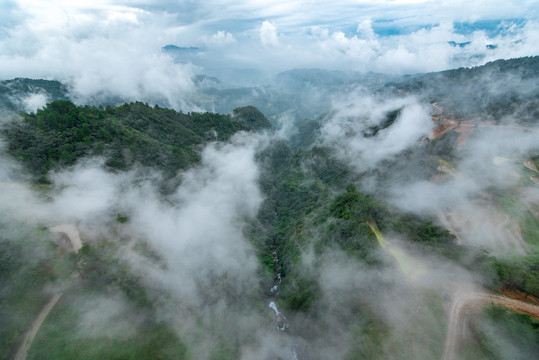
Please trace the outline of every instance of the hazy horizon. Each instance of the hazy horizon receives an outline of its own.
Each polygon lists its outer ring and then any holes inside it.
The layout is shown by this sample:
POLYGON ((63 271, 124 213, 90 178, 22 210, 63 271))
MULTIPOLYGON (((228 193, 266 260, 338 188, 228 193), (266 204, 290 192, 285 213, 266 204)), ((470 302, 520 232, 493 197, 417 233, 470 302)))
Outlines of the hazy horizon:
MULTIPOLYGON (((106 94, 133 100, 159 97, 178 98, 197 91, 198 85, 192 79, 198 73, 217 77, 232 85, 262 85, 278 72, 298 68, 306 68, 399 74, 432 72, 465 66, 477 66, 496 59, 539 55, 539 5, 533 1, 372 1, 335 1, 330 5, 322 1, 253 1, 242 3, 230 1, 59 1, 18 1, 6 0, 0 6, 0 60, 3 65, 0 70, 0 80, 21 77, 55 80, 69 83, 74 96, 82 100, 106 94), (185 50, 178 52, 164 52, 163 47, 173 45, 185 50)), ((186 104, 176 104, 175 108, 183 108, 186 104)))

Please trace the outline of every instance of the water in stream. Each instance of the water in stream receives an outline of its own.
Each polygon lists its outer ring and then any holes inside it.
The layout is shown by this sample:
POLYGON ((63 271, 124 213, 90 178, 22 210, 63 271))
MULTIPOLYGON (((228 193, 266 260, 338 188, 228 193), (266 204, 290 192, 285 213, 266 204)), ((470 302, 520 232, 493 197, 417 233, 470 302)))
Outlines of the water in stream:
MULTIPOLYGON (((281 283, 282 279, 280 269, 281 271, 281 267, 277 256, 277 252, 275 249, 272 254, 273 259, 274 263, 274 282, 273 286, 269 290, 270 297, 269 308, 272 309, 275 315, 274 320, 276 328, 283 333, 287 333, 290 328, 289 324, 287 323, 285 315, 280 312, 277 307, 276 302, 279 292, 279 287, 281 283)), ((298 351, 294 339, 292 339, 294 344, 292 350, 291 359, 296 360, 301 359, 298 355, 298 351)), ((289 336, 291 334, 286 334, 289 336)))

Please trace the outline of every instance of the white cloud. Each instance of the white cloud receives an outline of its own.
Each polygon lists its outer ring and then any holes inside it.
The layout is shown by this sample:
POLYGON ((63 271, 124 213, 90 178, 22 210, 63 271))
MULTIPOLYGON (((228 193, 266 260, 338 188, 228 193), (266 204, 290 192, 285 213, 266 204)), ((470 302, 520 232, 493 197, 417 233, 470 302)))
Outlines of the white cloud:
POLYGON ((336 31, 328 39, 323 40, 316 45, 320 48, 325 59, 333 61, 327 61, 336 65, 335 68, 351 68, 354 70, 362 70, 370 65, 375 61, 379 48, 380 44, 374 36, 368 39, 358 38, 357 36, 347 37, 344 32, 336 31))
POLYGON ((220 30, 217 32, 210 37, 204 36, 203 38, 204 42, 209 45, 216 46, 228 46, 237 42, 236 38, 230 33, 226 31, 220 30))
POLYGON ((275 24, 268 21, 264 21, 261 26, 260 29, 260 40, 263 46, 268 47, 276 46, 280 43, 279 42, 277 31, 275 24))
POLYGON ((305 67, 400 73, 435 71, 462 66, 474 66, 493 59, 532 55, 539 53, 538 11, 532 2, 490 2, 488 8, 481 1, 453 2, 382 2, 337 0, 329 7, 322 1, 303 2, 297 1, 263 1, 239 3, 224 0, 178 3, 167 1, 152 2, 143 0, 121 3, 105 0, 86 2, 20 0, 5 6, 6 13, 12 14, 13 20, 4 22, 0 36, 0 78, 28 77, 64 80, 71 77, 74 92, 81 102, 89 97, 98 99, 109 96, 124 96, 129 100, 139 99, 151 102, 158 98, 176 108, 193 109, 183 99, 195 88, 190 80, 193 74, 205 70, 186 64, 175 64, 172 59, 161 53, 161 46, 170 45, 204 47, 204 51, 182 61, 192 61, 199 66, 213 69, 212 76, 220 68, 257 68, 269 72, 305 67), (464 33, 452 25, 471 20, 492 20, 504 18, 523 19, 518 21, 508 20, 496 36, 480 27, 464 33), (449 46, 447 41, 472 42, 464 48, 449 46), (486 49, 489 44, 497 44, 497 49, 486 49))
POLYGON ((329 29, 326 27, 314 26, 309 29, 308 33, 310 37, 316 39, 325 40, 329 38, 329 29))
POLYGON ((333 104, 336 111, 324 125, 321 130, 323 142, 332 147, 340 158, 359 170, 363 171, 371 168, 383 160, 391 158, 410 147, 416 144, 418 140, 427 135, 433 126, 427 109, 412 98, 382 100, 358 94, 353 94, 348 98, 333 104), (372 128, 381 126, 386 121, 387 112, 401 110, 393 124, 380 130, 376 133, 372 133, 372 128))
POLYGON ((54 2, 48 6, 40 3, 24 3, 27 18, 22 26, 12 28, 0 43, 0 60, 3 65, 0 71, 0 78, 25 77, 55 79, 69 82, 73 97, 81 102, 86 102, 89 98, 98 100, 113 97, 129 100, 161 101, 177 109, 193 109, 182 101, 183 95, 193 89, 191 78, 193 74, 193 66, 174 63, 171 57, 161 52, 161 46, 166 45, 168 36, 159 23, 161 20, 166 27, 168 16, 156 17, 142 10, 109 5, 104 2, 92 6, 70 5, 72 3, 54 2))
POLYGON ((373 40, 376 38, 376 34, 374 32, 372 28, 372 21, 369 19, 365 20, 364 20, 359 23, 356 29, 356 31, 360 36, 360 37, 364 39, 373 40))
POLYGON ((43 108, 46 104, 48 100, 47 95, 42 93, 32 93, 25 97, 20 99, 14 99, 15 102, 20 101, 23 109, 27 112, 31 112, 35 113, 39 109, 43 108))

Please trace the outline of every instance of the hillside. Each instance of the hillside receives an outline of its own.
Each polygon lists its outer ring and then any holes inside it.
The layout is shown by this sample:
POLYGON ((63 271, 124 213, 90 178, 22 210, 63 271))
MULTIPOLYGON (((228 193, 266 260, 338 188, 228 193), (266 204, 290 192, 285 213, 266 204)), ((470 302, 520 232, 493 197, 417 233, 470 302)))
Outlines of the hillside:
POLYGON ((430 102, 436 102, 443 108, 448 108, 459 117, 467 116, 469 118, 481 117, 491 120, 504 121, 505 116, 511 118, 515 121, 522 123, 536 122, 538 116, 539 94, 538 82, 539 74, 539 56, 507 60, 498 60, 473 68, 463 68, 416 76, 409 80, 390 83, 385 85, 389 90, 420 95, 430 102))
POLYGON ((66 86, 58 81, 38 80, 18 78, 17 79, 0 81, 0 115, 7 112, 30 111, 34 111, 36 106, 38 108, 53 100, 68 100, 68 91, 66 86))
POLYGON ((199 159, 197 146, 209 141, 225 141, 237 131, 250 131, 271 128, 271 125, 260 112, 254 108, 235 109, 235 117, 206 113, 184 113, 157 107, 153 108, 143 103, 131 103, 116 108, 108 107, 77 106, 66 100, 60 100, 51 103, 34 114, 26 114, 23 120, 16 120, 3 131, 9 140, 9 152, 24 164, 42 182, 47 182, 47 174, 50 170, 72 165, 83 157, 92 156, 101 156, 105 158, 105 165, 113 169, 125 170, 136 164, 161 170, 169 176, 174 175, 179 169, 188 167, 199 159))
MULTIPOLYGON (((339 88, 343 95, 313 118, 280 120, 276 129, 257 107, 244 104, 229 115, 177 111, 136 102, 115 106, 76 105, 65 99, 50 102, 44 107, 8 120, 3 127, 2 211, 0 250, 1 353, 11 359, 34 319, 51 300, 56 301, 29 348, 27 359, 118 359, 133 358, 229 359, 246 358, 317 359, 522 358, 537 351, 537 299, 539 295, 539 159, 537 113, 539 57, 492 62, 481 67, 414 76, 404 80, 381 84, 383 76, 307 70, 281 74, 281 80, 297 87, 339 88), (79 231, 83 247, 75 253, 69 245, 70 235, 58 231, 58 225, 79 231), (368 81, 378 92, 355 91, 355 81, 368 81), (29 173, 31 181, 23 182, 20 173, 29 173), (506 84, 498 90, 491 84, 506 84)), ((302 100, 282 94, 289 102, 302 100)), ((291 110, 285 101, 279 111, 291 110)), ((214 96, 230 96, 215 89, 214 96)))

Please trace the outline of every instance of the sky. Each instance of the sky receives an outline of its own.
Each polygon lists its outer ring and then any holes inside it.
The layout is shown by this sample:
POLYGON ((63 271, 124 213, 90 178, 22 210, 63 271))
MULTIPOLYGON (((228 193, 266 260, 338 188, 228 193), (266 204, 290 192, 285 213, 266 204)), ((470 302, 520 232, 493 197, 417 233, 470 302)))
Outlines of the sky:
MULTIPOLYGON (((204 1, 134 0, 130 1, 0 0, 0 80, 21 77, 52 79, 70 82, 75 92, 82 97, 119 94, 128 99, 157 96, 173 99, 194 89, 193 74, 207 74, 218 77, 230 69, 247 69, 269 75, 295 68, 317 68, 402 74, 437 71, 463 66, 476 66, 495 59, 539 55, 539 5, 537 1, 467 0, 438 1, 420 0, 352 0, 318 1, 270 0, 248 1, 213 0, 204 1), (162 51, 166 44, 193 49, 189 53, 178 56, 162 51)), ((177 109, 182 104, 170 104, 177 109)))

